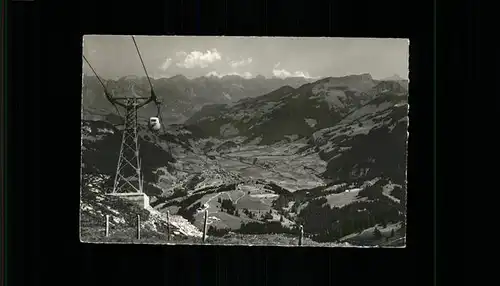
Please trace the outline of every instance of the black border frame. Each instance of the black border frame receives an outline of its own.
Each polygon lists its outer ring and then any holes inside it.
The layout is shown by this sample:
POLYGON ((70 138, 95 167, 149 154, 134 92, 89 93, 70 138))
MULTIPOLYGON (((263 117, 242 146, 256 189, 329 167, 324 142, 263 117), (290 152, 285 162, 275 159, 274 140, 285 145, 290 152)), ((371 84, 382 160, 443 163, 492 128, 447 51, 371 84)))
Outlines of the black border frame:
POLYGON ((108 4, 89 1, 61 3, 36 0, 32 2, 9 3, 10 26, 15 28, 9 49, 13 57, 10 109, 10 131, 17 141, 9 143, 9 168, 14 174, 9 180, 9 217, 17 220, 9 223, 9 267, 20 269, 9 276, 16 285, 36 285, 57 280, 87 283, 128 284, 134 281, 182 284, 187 282, 262 285, 269 283, 317 285, 321 282, 358 284, 364 282, 387 284, 413 283, 423 285, 432 284, 433 252, 433 160, 432 119, 433 69, 433 3, 420 1, 406 4, 400 1, 370 2, 254 1, 190 1, 138 3, 117 2, 108 4), (408 203, 408 237, 406 249, 347 249, 201 246, 98 245, 80 244, 78 236, 78 215, 79 193, 69 191, 79 178, 78 152, 80 133, 70 126, 79 125, 80 98, 74 95, 81 93, 81 35, 90 33, 119 34, 150 34, 282 36, 399 37, 410 38, 410 127, 408 169, 410 197, 408 203), (143 277, 125 274, 133 271, 146 273, 143 277))

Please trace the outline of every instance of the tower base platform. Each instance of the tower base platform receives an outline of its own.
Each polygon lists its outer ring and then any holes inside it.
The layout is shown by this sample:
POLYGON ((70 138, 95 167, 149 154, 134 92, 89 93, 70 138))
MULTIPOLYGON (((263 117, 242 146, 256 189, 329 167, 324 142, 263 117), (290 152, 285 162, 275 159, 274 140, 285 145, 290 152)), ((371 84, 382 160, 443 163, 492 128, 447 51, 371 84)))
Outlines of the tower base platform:
POLYGON ((107 194, 110 196, 120 197, 121 198, 135 203, 140 206, 140 207, 145 209, 150 207, 150 201, 148 196, 144 193, 116 193, 114 194, 107 194))

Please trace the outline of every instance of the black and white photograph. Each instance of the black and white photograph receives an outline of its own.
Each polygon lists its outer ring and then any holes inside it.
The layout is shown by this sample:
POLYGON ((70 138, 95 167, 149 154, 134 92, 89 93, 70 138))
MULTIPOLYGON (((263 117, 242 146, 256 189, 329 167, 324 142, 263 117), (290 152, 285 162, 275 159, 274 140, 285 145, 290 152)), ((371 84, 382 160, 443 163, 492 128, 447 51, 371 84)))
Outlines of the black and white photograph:
POLYGON ((402 248, 406 247, 407 148, 409 121, 409 40, 401 38, 378 38, 171 36, 116 35, 85 35, 83 39, 81 133, 80 241, 84 243, 167 244, 314 247, 373 247, 402 248))

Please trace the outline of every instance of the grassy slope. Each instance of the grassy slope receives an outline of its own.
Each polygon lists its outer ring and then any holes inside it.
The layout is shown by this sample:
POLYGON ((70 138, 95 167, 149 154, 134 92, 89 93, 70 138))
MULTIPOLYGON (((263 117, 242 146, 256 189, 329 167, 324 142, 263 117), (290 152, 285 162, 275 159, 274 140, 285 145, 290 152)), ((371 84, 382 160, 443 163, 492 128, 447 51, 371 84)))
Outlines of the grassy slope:
MULTIPOLYGON (((87 228, 82 230, 85 235, 85 242, 96 243, 108 243, 157 244, 195 244, 218 245, 237 245, 254 246, 258 245, 281 246, 298 246, 298 236, 282 234, 249 235, 239 234, 229 234, 224 237, 207 236, 206 242, 204 244, 201 238, 196 238, 174 237, 173 235, 169 241, 166 235, 147 231, 142 231, 140 240, 136 238, 136 230, 133 228, 126 229, 115 233, 108 238, 104 237, 104 229, 87 228)), ((346 246, 345 244, 333 243, 319 243, 307 238, 303 238, 303 246, 331 247, 346 246)))

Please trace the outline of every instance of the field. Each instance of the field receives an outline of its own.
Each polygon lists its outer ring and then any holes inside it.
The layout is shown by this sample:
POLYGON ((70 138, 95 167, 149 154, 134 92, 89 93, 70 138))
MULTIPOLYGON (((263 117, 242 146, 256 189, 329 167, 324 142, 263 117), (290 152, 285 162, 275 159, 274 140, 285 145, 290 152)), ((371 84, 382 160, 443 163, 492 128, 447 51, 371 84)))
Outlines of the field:
POLYGON ((326 169, 326 163, 320 159, 317 154, 303 155, 296 154, 298 150, 307 145, 303 143, 292 143, 285 145, 264 146, 246 145, 227 150, 221 153, 204 150, 203 144, 211 143, 216 148, 228 141, 212 139, 194 145, 198 146, 192 153, 176 146, 173 150, 174 154, 178 161, 175 165, 176 170, 180 173, 176 176, 181 179, 183 174, 203 174, 207 170, 211 170, 220 174, 226 174, 237 177, 255 179, 265 179, 266 181, 273 182, 291 191, 308 188, 313 188, 323 184, 320 174, 326 169))
POLYGON ((243 177, 247 177, 257 179, 265 179, 268 181, 273 182, 291 191, 299 189, 312 188, 323 184, 323 180, 318 177, 321 172, 325 170, 326 166, 325 162, 321 160, 317 154, 313 154, 304 156, 295 154, 298 150, 306 145, 302 143, 291 143, 291 144, 279 146, 262 146, 258 147, 252 146, 246 146, 232 151, 226 155, 222 155, 216 159, 222 167, 229 171, 238 173, 243 177))
POLYGON ((362 201, 367 199, 365 198, 357 198, 358 194, 360 190, 353 190, 347 191, 337 194, 331 194, 327 196, 326 196, 328 204, 333 207, 341 207, 356 201, 362 201))
POLYGON ((272 211, 272 202, 279 196, 266 190, 262 186, 241 184, 237 186, 237 190, 212 194, 207 194, 193 204, 199 203, 201 206, 194 216, 194 225, 201 229, 204 222, 204 212, 208 212, 207 224, 218 228, 239 229, 243 223, 260 221, 257 219, 262 215, 272 211), (229 214, 221 209, 221 199, 230 200, 236 210, 237 215, 229 214), (248 217, 251 212, 256 219, 248 217))

